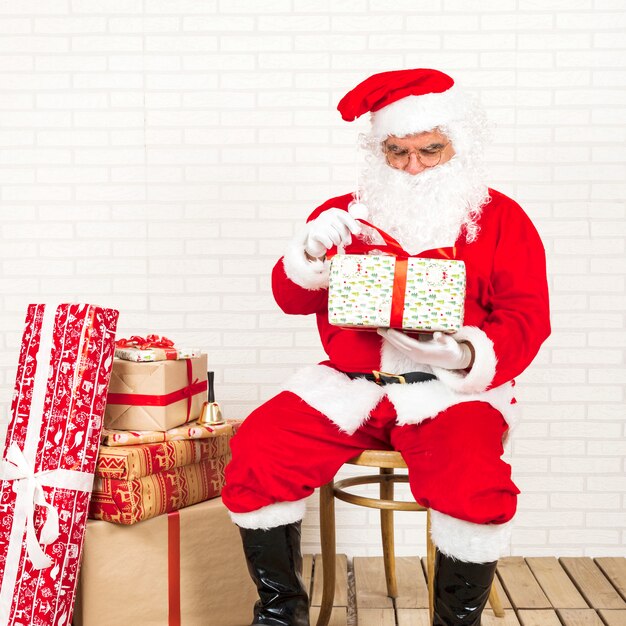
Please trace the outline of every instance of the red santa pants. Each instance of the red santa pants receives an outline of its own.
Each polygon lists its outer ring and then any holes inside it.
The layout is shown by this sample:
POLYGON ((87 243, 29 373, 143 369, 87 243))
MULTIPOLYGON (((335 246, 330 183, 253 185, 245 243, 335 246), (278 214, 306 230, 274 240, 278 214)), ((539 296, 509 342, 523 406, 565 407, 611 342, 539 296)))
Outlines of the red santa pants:
POLYGON ((508 427, 501 414, 488 403, 470 402, 454 406, 419 424, 397 426, 395 408, 385 396, 364 424, 352 436, 342 431, 328 419, 291 392, 282 392, 254 411, 244 422, 232 440, 232 460, 226 469, 226 483, 222 493, 223 502, 232 513, 248 513, 276 503, 297 501, 310 496, 316 488, 331 480, 344 463, 365 449, 395 449, 401 453, 407 465, 411 492, 418 503, 452 517, 478 524, 501 524, 511 519, 515 513, 518 490, 511 478, 510 466, 500 458, 503 452, 502 437, 508 427))

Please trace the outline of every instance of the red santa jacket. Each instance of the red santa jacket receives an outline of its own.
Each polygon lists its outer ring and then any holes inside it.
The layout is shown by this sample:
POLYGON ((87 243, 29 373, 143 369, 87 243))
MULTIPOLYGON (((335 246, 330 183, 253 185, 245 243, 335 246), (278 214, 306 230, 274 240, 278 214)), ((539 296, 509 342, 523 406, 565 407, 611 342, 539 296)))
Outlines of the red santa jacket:
MULTIPOLYGON (((299 371, 284 387, 297 394, 348 432, 353 432, 366 418, 385 392, 396 407, 399 423, 416 423, 460 402, 479 400, 487 401, 501 411, 511 427, 516 421, 512 388, 516 377, 529 365, 550 333, 549 308, 544 249, 535 227, 518 204, 500 192, 490 190, 490 200, 483 208, 478 224, 480 230, 477 239, 471 243, 466 243, 464 232, 456 240, 457 258, 465 262, 467 277, 465 308, 465 325, 455 336, 456 340, 468 340, 475 349, 475 361, 470 371, 452 371, 436 367, 418 366, 373 332, 331 326, 328 321, 328 263, 312 265, 304 257, 301 242, 294 242, 274 267, 272 281, 274 297, 283 311, 290 314, 315 314, 321 341, 329 359, 318 366, 299 371), (400 373, 417 369, 434 373, 438 380, 421 383, 381 387, 364 379, 351 380, 339 372, 368 372, 373 370, 400 373)), ((309 222, 331 206, 346 210, 354 195, 349 194, 328 200, 310 215, 309 222)))

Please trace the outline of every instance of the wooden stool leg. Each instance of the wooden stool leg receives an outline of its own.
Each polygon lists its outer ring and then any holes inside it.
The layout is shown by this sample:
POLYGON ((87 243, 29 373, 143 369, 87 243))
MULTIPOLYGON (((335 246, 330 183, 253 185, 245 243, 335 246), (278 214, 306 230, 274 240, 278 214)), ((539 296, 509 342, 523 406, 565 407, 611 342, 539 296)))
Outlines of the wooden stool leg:
POLYGON ((506 616, 500 599, 497 590, 496 585, 494 580, 490 591, 489 598, 489 602, 494 612, 495 616, 500 618, 506 616))
POLYGON ((321 548, 323 567, 323 587, 322 598, 317 626, 327 626, 330 620, 335 592, 335 570, 336 550, 335 527, 334 491, 334 480, 320 487, 320 520, 321 548))
POLYGON ((427 538, 427 569, 429 604, 429 610, 430 622, 432 625, 434 614, 434 592, 435 548, 431 538, 431 514, 430 509, 427 509, 427 526, 426 530, 427 538))
MULTIPOLYGON (((394 526, 393 521, 393 510, 380 509, 380 514, 384 565, 388 597, 397 598, 397 586, 395 562, 394 526)), ((383 480, 380 484, 380 499, 393 500, 394 490, 394 485, 392 480, 383 480)), ((380 475, 393 475, 394 472, 393 468, 380 468, 380 475)))

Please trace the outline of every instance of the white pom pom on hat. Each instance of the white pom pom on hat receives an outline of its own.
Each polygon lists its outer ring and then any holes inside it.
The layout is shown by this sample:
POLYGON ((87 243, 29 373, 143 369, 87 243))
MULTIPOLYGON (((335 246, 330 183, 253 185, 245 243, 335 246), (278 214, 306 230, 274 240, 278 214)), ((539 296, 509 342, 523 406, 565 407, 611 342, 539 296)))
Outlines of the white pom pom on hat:
POLYGON ((353 121, 365 113, 371 112, 372 134, 383 138, 390 135, 403 136, 431 130, 438 126, 442 126, 463 118, 466 113, 467 102, 454 83, 453 79, 445 73, 432 69, 419 68, 378 73, 366 79, 345 95, 337 107, 344 120, 353 121))

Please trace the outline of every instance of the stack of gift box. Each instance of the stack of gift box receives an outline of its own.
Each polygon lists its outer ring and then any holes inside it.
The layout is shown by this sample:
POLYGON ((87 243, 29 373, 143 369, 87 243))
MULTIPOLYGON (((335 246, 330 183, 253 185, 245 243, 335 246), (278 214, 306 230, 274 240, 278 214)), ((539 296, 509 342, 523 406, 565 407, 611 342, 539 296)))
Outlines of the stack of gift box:
POLYGON ((213 624, 239 626, 249 621, 256 594, 246 570, 237 531, 219 498, 224 482, 224 470, 230 458, 230 440, 240 423, 237 419, 213 423, 199 423, 207 397, 207 356, 199 351, 177 348, 166 338, 151 336, 118 340, 109 388, 86 533, 85 549, 74 622, 76 626, 94 626, 125 623, 158 624, 213 624), (248 601, 241 605, 242 591, 248 601))
POLYGON ((256 593, 248 575, 237 531, 219 497, 229 456, 229 442, 239 423, 196 424, 207 393, 207 355, 185 354, 169 345, 155 350, 125 349, 114 359, 117 311, 88 304, 29 305, 20 353, 9 425, 0 470, 0 624, 47 626, 98 626, 127 624, 240 626, 249 622, 256 593), (127 358, 152 358, 147 363, 127 358))

